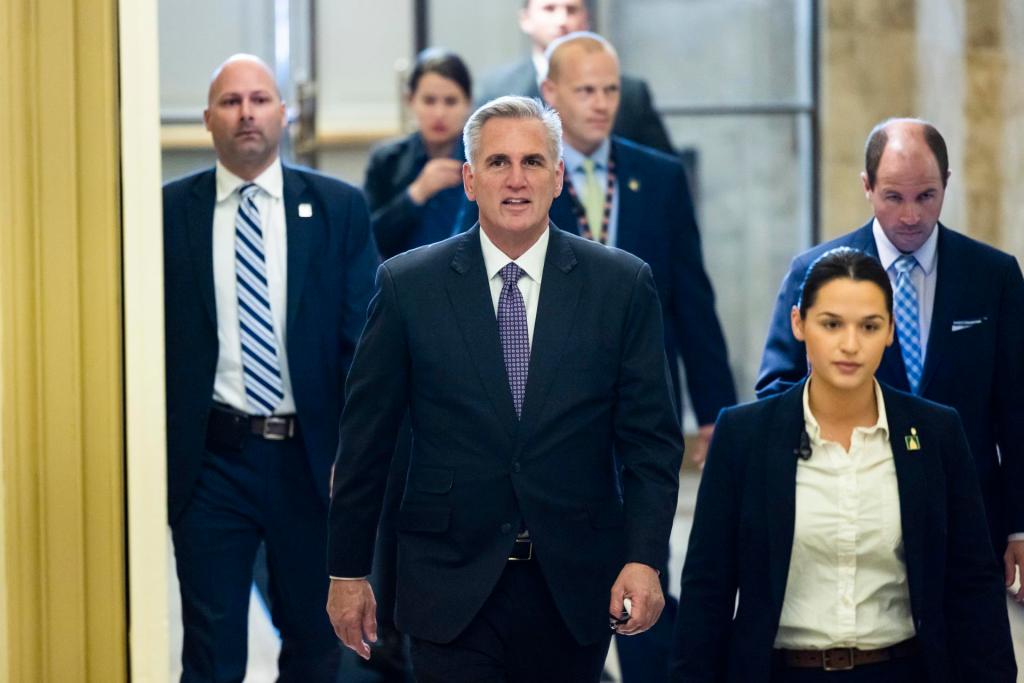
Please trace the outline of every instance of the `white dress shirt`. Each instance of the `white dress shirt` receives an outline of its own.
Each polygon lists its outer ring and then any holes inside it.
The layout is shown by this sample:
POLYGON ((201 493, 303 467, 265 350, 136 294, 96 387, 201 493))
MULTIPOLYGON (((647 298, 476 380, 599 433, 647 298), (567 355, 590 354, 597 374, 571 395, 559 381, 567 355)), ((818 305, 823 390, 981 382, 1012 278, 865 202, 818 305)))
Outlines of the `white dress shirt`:
POLYGON ((511 259, 490 241, 483 229, 479 230, 482 253, 495 313, 497 315, 500 294, 503 284, 499 271, 509 263, 514 261, 526 274, 518 280, 518 285, 523 297, 527 319, 529 343, 532 349, 533 337, 543 271, 551 228, 549 226, 535 243, 517 259, 511 259))
POLYGON ((882 391, 875 381, 878 420, 873 426, 854 428, 849 453, 838 443, 822 440, 820 428, 809 407, 808 389, 813 378, 805 384, 803 398, 805 427, 811 443, 812 457, 797 462, 794 538, 782 612, 774 647, 801 650, 851 647, 877 649, 898 643, 915 636, 904 555, 898 487, 882 391))
MULTIPOLYGON (((213 220, 213 265, 219 350, 213 394, 213 399, 243 412, 249 412, 243 378, 235 267, 235 223, 239 202, 239 188, 248 183, 227 169, 218 161, 216 165, 216 201, 213 220)), ((261 218, 270 303, 277 346, 284 397, 274 412, 281 415, 295 413, 286 353, 287 273, 287 247, 282 168, 279 158, 252 182, 260 187, 254 199, 261 218)))
MULTIPOLYGON (((912 253, 918 264, 909 274, 917 293, 919 331, 922 353, 922 364, 925 360, 928 352, 928 341, 933 311, 938 269, 937 255, 938 225, 919 249, 912 253)), ((903 254, 888 239, 876 218, 873 223, 872 230, 881 263, 887 272, 894 291, 896 286, 897 273, 893 263, 903 254)))

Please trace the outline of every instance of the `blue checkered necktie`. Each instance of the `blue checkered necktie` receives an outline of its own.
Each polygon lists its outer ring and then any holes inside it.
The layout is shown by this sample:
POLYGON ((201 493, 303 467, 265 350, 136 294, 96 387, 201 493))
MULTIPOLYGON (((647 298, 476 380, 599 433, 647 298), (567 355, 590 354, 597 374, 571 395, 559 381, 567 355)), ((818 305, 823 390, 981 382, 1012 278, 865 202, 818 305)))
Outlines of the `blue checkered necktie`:
POLYGON ((895 261, 894 268, 897 274, 894 295, 895 320, 903 359, 910 388, 912 393, 918 393, 923 367, 923 355, 921 346, 919 320, 918 295, 911 274, 917 262, 913 255, 904 254, 895 261))
POLYGON ((259 211, 255 202, 258 186, 250 183, 239 187, 239 205, 235 222, 235 256, 240 338, 244 383, 248 408, 253 415, 270 415, 277 408, 284 396, 271 308, 264 250, 264 241, 259 211))
POLYGON ((527 380, 530 352, 526 310, 524 300, 517 281, 526 273, 516 264, 511 261, 499 271, 503 284, 499 297, 497 320, 507 376, 517 417, 521 415, 527 380))

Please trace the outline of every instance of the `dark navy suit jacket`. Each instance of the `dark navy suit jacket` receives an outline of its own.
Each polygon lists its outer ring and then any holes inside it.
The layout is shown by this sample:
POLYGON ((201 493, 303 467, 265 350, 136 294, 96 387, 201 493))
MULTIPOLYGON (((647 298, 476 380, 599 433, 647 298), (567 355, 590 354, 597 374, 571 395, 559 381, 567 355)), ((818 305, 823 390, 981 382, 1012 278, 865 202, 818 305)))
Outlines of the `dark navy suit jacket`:
MULTIPOLYGON (((419 132, 382 144, 372 151, 367 167, 364 189, 371 214, 371 223, 381 256, 385 259, 422 244, 411 244, 412 235, 424 218, 424 206, 417 206, 405 191, 420 174, 429 158, 419 132)), ((466 230, 476 223, 478 212, 476 203, 466 199, 461 186, 452 190, 461 194, 461 204, 458 211, 451 216, 451 224, 441 239, 466 230)), ((457 147, 462 151, 461 140, 457 147)))
MULTIPOLYGON (((336 453, 338 421, 341 413, 346 373, 365 318, 378 260, 362 193, 347 184, 309 170, 283 166, 283 191, 287 230, 287 357, 300 431, 314 483, 327 503, 329 471, 336 453), (299 204, 308 204, 312 214, 306 218, 299 214, 299 204)), ((169 516, 173 523, 188 502, 203 459, 207 417, 211 407, 218 351, 213 265, 213 215, 216 198, 215 170, 209 169, 166 184, 163 191, 169 516)))
MULTIPOLYGON (((724 681, 750 683, 770 680, 773 648, 786 590, 795 523, 796 453, 804 426, 801 382, 784 394, 724 411, 718 421, 699 490, 683 574, 671 678, 677 683, 724 681)), ((992 561, 981 495, 960 421, 953 410, 882 386, 897 479, 906 571, 913 618, 927 679, 933 683, 1014 682, 1016 673, 1001 571, 992 561), (914 427, 919 435, 920 450, 909 451, 904 438, 914 427)))
MULTIPOLYGON (((675 367, 679 357, 683 360, 690 397, 699 425, 712 424, 721 409, 737 401, 723 333, 715 311, 713 288, 704 268, 699 232, 683 166, 677 159, 613 136, 612 149, 618 186, 617 247, 637 256, 650 265, 656 282, 664 316, 666 349, 678 398, 679 380, 675 367)), ((576 231, 578 223, 569 191, 563 191, 553 203, 550 214, 552 221, 565 230, 576 231)))
MULTIPOLYGON (((1024 281, 1016 258, 940 225, 938 239, 938 271, 930 334, 919 392, 922 397, 955 408, 960 415, 974 458, 986 507, 994 550, 1001 556, 1009 533, 1024 532, 1024 281)), ((756 390, 759 397, 775 394, 800 381, 808 372, 803 344, 793 338, 790 327, 790 309, 797 301, 807 267, 823 252, 836 246, 849 246, 877 256, 871 221, 857 230, 796 256, 779 292, 765 348, 756 390)), ((880 380, 902 391, 910 391, 898 340, 886 351, 877 374, 880 380)))
MULTIPOLYGON (((674 153, 668 134, 660 117, 654 108, 649 88, 644 80, 627 75, 621 75, 620 107, 614 124, 614 134, 670 154, 674 153)), ((528 57, 523 60, 506 65, 484 75, 475 98, 478 106, 500 96, 513 95, 541 98, 537 80, 536 70, 532 59, 528 57)))
POLYGON ((377 523, 399 423, 408 408, 413 436, 408 481, 398 517, 397 627, 405 633, 434 642, 451 642, 471 621, 499 581, 519 528, 529 528, 538 562, 564 621, 579 643, 590 644, 607 637, 609 590, 625 562, 639 562, 664 570, 676 502, 682 446, 661 339, 661 317, 650 269, 634 256, 552 229, 541 283, 522 416, 517 420, 507 379, 498 328, 480 244, 479 226, 468 232, 391 258, 378 271, 378 288, 349 376, 329 521, 328 568, 333 576, 364 576, 370 573, 377 523))

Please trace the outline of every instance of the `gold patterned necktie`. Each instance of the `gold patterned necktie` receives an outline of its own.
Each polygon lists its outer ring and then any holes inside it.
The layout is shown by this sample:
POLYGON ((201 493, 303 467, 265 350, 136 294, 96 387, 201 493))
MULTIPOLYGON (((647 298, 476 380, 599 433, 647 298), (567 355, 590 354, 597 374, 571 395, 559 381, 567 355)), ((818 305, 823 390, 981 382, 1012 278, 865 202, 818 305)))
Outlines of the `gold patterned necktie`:
POLYGON ((589 225, 591 238, 599 242, 603 232, 604 206, 604 193, 595 174, 595 163, 593 159, 587 158, 581 162, 585 178, 580 194, 580 199, 589 225))

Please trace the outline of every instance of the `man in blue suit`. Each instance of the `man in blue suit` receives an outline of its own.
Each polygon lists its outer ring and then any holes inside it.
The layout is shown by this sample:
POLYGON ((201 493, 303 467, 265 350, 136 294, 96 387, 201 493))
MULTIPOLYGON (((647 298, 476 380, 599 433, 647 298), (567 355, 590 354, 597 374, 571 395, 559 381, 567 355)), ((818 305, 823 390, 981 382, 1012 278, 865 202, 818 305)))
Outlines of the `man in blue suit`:
MULTIPOLYGON (((683 167, 677 159, 612 135, 612 127, 620 101, 620 77, 615 49, 603 38, 593 33, 572 33, 553 42, 548 49, 549 72, 542 86, 544 97, 562 116, 566 167, 566 190, 552 203, 551 220, 561 228, 637 255, 651 266, 658 289, 665 326, 665 346, 670 364, 677 403, 681 396, 678 360, 683 359, 691 401, 700 427, 693 460, 702 463, 718 412, 737 401, 724 338, 714 307, 714 293, 703 265, 699 235, 683 167)), ((617 641, 625 682, 666 680, 674 604, 670 599, 664 619, 650 633, 628 642, 621 638, 617 641)))
POLYGON ((286 123, 284 104, 268 66, 253 56, 236 54, 214 72, 204 119, 217 153, 216 167, 167 184, 164 189, 164 230, 169 513, 182 600, 184 635, 182 682, 241 681, 245 676, 248 603, 254 557, 261 540, 267 547, 273 620, 281 635, 280 681, 334 681, 340 652, 322 607, 329 583, 323 568, 330 466, 335 453, 345 377, 365 315, 377 260, 364 201, 357 190, 337 180, 281 164, 277 147, 286 123))
POLYGON ((339 638, 366 659, 376 635, 375 604, 369 581, 375 536, 398 427, 407 411, 413 432, 408 482, 398 515, 397 627, 411 636, 413 668, 420 683, 484 683, 494 681, 598 681, 612 629, 625 634, 641 633, 656 621, 664 604, 658 576, 665 573, 682 448, 664 354, 660 309, 650 268, 637 258, 550 227, 547 210, 563 185, 558 115, 528 98, 506 96, 484 106, 469 118, 464 134, 468 162, 462 172, 467 196, 479 203, 479 226, 444 241, 409 251, 386 261, 378 270, 378 286, 350 373, 330 512, 328 562, 332 580, 328 608, 339 638))
POLYGON ((1024 565, 1024 281, 1016 258, 947 228, 938 222, 949 174, 946 144, 932 124, 916 119, 892 119, 878 124, 867 139, 862 183, 875 216, 861 228, 797 256, 781 286, 766 343, 756 390, 759 397, 776 394, 801 381, 808 371, 803 347, 790 333, 790 311, 797 301, 805 271, 818 255, 837 246, 848 246, 876 255, 890 275, 897 302, 897 341, 885 353, 877 377, 886 384, 955 408, 963 422, 978 473, 994 548, 1002 557, 1007 585, 1011 585, 1016 568, 1024 565))

